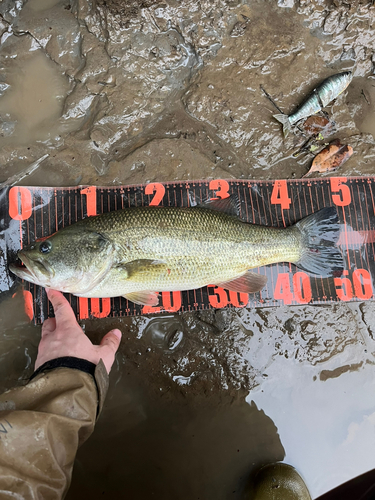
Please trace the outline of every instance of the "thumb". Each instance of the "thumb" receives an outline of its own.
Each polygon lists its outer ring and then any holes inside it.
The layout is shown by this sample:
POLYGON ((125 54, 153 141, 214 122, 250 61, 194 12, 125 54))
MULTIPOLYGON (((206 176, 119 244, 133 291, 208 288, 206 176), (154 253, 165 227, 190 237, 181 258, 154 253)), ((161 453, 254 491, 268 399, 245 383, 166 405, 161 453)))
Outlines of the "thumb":
POLYGON ((111 368, 113 364, 115 355, 119 347, 122 335, 121 331, 118 329, 114 329, 107 333, 103 338, 100 344, 99 348, 100 356, 106 368, 109 374, 111 368))
POLYGON ((46 288, 46 292, 49 299, 53 306, 55 317, 56 323, 60 326, 76 325, 77 323, 75 315, 71 306, 68 301, 61 292, 51 289, 46 288))
POLYGON ((53 318, 47 318, 43 323, 41 331, 41 335, 42 337, 47 334, 52 333, 56 328, 56 320, 53 316, 53 318))

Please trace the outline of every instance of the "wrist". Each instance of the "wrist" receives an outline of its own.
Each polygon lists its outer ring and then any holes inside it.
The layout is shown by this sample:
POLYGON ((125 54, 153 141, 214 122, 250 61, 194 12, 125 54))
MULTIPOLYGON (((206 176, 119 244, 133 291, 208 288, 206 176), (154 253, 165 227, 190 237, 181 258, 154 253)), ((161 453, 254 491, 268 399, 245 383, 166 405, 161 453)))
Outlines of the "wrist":
POLYGON ((44 363, 36 369, 30 378, 30 381, 42 373, 58 368, 67 368, 76 369, 82 371, 91 375, 94 377, 96 366, 95 364, 85 359, 70 356, 61 357, 55 358, 44 363))
POLYGON ((48 372, 60 368, 66 368, 80 371, 91 375, 95 384, 98 396, 97 418, 98 417, 103 407, 104 401, 108 390, 109 380, 108 373, 101 358, 97 365, 87 360, 70 356, 66 356, 64 357, 56 358, 48 361, 41 365, 32 375, 29 380, 30 383, 35 378, 48 372))

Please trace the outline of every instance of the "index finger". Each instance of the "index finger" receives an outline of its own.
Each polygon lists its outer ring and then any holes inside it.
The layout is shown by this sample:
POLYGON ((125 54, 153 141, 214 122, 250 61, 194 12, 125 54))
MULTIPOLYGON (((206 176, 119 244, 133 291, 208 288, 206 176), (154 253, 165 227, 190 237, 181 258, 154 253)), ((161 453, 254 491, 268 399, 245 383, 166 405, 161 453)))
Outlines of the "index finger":
POLYGON ((64 323, 71 323, 75 325, 77 324, 75 315, 71 306, 67 300, 62 293, 55 290, 45 288, 48 298, 52 304, 54 311, 55 316, 57 325, 64 323))

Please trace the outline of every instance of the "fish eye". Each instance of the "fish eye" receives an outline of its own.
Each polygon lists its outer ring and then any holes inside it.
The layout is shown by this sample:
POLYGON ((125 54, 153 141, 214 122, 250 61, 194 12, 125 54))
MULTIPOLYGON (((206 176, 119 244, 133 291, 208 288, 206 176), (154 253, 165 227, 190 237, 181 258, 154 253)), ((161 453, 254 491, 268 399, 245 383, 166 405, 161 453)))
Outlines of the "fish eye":
POLYGON ((52 245, 50 241, 43 241, 39 246, 39 251, 44 254, 49 253, 51 251, 52 247, 52 245))

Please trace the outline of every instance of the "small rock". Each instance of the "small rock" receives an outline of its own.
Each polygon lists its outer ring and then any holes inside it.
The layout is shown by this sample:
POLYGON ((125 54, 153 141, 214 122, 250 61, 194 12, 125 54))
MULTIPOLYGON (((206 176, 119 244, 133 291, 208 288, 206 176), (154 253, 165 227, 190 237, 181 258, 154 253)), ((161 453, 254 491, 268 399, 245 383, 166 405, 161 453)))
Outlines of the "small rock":
POLYGON ((293 8, 294 6, 294 0, 278 0, 278 6, 284 8, 293 8))
POLYGON ((247 27, 247 22, 245 21, 243 22, 236 22, 231 31, 230 34, 231 37, 239 37, 244 35, 247 27))

